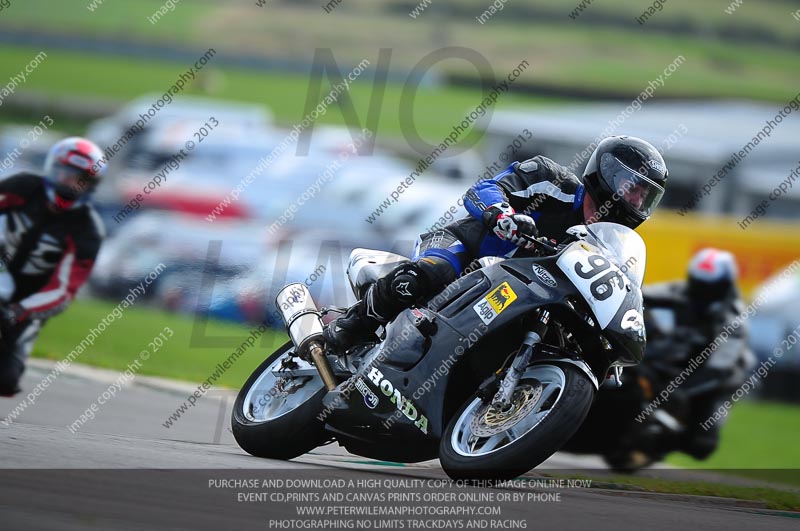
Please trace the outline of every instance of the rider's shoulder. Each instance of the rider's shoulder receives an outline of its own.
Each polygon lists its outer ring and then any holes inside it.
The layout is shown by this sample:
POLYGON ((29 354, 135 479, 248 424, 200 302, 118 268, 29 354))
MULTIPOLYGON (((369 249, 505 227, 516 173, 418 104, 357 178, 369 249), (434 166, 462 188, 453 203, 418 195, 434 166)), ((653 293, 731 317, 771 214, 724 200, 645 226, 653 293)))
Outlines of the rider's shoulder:
POLYGON ((538 155, 515 165, 514 170, 520 176, 539 180, 558 181, 562 182, 571 181, 578 183, 578 178, 567 168, 561 165, 549 158, 542 155, 538 155))

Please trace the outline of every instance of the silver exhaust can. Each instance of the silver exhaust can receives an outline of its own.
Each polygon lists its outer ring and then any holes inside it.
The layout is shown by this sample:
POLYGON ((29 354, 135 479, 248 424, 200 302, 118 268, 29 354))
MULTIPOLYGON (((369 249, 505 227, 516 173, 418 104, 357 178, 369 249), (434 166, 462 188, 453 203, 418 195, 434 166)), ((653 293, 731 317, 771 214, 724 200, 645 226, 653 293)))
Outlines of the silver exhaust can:
POLYGON ((276 298, 276 307, 281 314, 291 339, 296 348, 299 355, 304 356, 308 353, 312 343, 322 341, 323 325, 316 305, 305 284, 299 283, 293 283, 286 286, 279 292, 276 298))

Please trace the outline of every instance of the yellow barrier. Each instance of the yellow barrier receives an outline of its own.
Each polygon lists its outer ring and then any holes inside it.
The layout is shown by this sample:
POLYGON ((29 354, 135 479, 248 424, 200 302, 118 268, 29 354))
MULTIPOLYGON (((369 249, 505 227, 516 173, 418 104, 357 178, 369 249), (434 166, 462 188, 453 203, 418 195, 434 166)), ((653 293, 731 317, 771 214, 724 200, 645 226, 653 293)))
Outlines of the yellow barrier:
POLYGON ((705 247, 713 247, 732 252, 738 261, 740 273, 740 286, 744 295, 748 296, 756 286, 774 273, 778 272, 800 257, 800 223, 780 223, 757 220, 745 230, 741 229, 734 218, 717 216, 680 215, 672 211, 659 211, 637 230, 645 240, 648 254, 645 283, 650 283, 685 278, 688 264, 694 253, 705 247))

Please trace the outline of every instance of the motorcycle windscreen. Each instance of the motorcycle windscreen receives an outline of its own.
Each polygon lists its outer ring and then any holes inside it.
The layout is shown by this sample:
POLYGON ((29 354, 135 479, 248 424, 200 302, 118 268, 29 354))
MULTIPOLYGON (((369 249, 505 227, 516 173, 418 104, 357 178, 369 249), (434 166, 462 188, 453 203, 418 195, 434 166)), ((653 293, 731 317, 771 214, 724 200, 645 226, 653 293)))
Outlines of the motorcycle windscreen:
POLYGON ((591 308, 601 328, 607 328, 624 306, 628 311, 623 312, 623 321, 635 321, 637 327, 643 320, 641 313, 641 302, 632 304, 632 300, 628 297, 632 292, 639 293, 643 278, 646 253, 644 242, 635 232, 624 226, 608 223, 598 223, 586 228, 588 235, 585 240, 573 243, 562 253, 557 262, 558 266, 576 287, 591 308))
POLYGON ((646 260, 646 245, 638 233, 628 227, 614 223, 600 222, 585 227, 588 237, 584 240, 599 247, 603 250, 604 256, 618 267, 623 274, 635 285, 641 289, 645 272, 646 260))

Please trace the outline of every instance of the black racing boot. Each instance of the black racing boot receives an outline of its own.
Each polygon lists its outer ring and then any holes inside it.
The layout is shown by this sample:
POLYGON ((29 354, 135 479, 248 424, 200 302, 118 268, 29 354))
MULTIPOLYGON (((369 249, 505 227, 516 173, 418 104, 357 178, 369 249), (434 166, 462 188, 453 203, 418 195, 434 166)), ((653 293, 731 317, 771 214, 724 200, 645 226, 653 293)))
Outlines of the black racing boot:
POLYGON ((339 352, 344 352, 355 345, 372 340, 377 340, 376 331, 378 327, 387 323, 388 319, 381 316, 375 309, 374 299, 375 299, 376 286, 373 284, 367 291, 364 297, 348 309, 344 315, 332 321, 325 327, 323 335, 327 343, 339 352))
POLYGON ((360 342, 375 339, 375 330, 395 318, 400 312, 434 293, 434 288, 431 284, 431 278, 436 279, 435 288, 441 288, 456 278, 453 268, 446 260, 433 257, 426 257, 417 262, 402 263, 389 273, 379 279, 368 288, 362 300, 350 308, 345 315, 331 322, 325 329, 324 336, 327 342, 336 350, 343 352, 360 342))
POLYGON ((716 451, 719 441, 718 427, 716 425, 706 433, 688 433, 683 437, 678 449, 698 460, 705 460, 716 451))
POLYGON ((8 391, 0 391, 0 397, 5 398, 11 398, 22 391, 22 389, 18 386, 12 390, 8 391))

